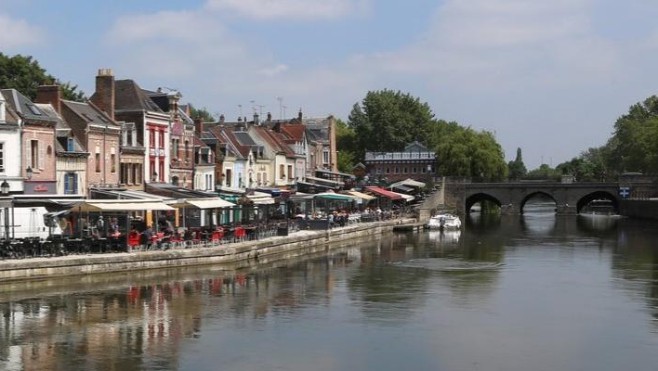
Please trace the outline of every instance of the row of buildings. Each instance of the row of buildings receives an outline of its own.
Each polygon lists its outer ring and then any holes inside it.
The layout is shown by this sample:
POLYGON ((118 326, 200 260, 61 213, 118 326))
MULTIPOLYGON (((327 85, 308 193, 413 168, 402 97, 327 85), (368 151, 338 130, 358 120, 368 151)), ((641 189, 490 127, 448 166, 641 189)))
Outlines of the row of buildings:
MULTIPOLYGON (((85 103, 63 99, 62 87, 55 85, 39 86, 34 101, 15 89, 0 89, 0 224, 4 225, 4 237, 10 236, 9 228, 30 226, 24 236, 46 231, 43 220, 49 201, 58 205, 75 200, 106 198, 137 198, 155 195, 176 198, 207 196, 218 196, 234 202, 248 194, 261 193, 277 194, 295 192, 314 193, 356 185, 354 175, 337 172, 336 123, 332 116, 315 119, 304 118, 301 110, 296 118, 288 120, 273 120, 270 114, 263 118, 254 113, 253 118, 241 117, 231 123, 221 115, 217 121, 207 122, 191 117, 189 105, 181 104, 181 93, 167 89, 144 90, 133 79, 117 80, 110 69, 100 69, 95 79, 95 91, 85 103)), ((366 153, 365 163, 355 167, 356 177, 381 183, 408 178, 428 178, 434 171, 435 156, 416 141, 400 153, 366 153)))
POLYGON ((2 89, 0 97, 0 180, 9 185, 9 193, 13 195, 95 197, 96 193, 125 190, 144 191, 159 185, 169 185, 177 188, 204 191, 243 192, 247 189, 268 188, 290 189, 308 180, 312 181, 317 170, 337 173, 334 117, 303 120, 301 110, 297 118, 290 120, 272 120, 271 115, 262 120, 255 114, 252 120, 241 118, 234 122, 226 122, 222 116, 217 122, 204 122, 190 117, 189 106, 180 104, 181 94, 175 91, 143 90, 134 80, 116 80, 111 70, 102 69, 96 77, 96 88, 89 101, 82 103, 63 99, 61 87, 54 85, 40 86, 34 102, 15 89, 2 89))

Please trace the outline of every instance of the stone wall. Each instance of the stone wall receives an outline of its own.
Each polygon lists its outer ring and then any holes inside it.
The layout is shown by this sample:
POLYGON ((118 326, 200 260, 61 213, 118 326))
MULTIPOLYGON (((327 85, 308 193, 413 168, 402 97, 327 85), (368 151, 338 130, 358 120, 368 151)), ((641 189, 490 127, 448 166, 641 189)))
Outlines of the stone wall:
POLYGON ((90 255, 73 255, 61 257, 40 258, 0 261, 0 283, 68 276, 82 276, 93 274, 128 272, 151 269, 218 264, 232 264, 243 261, 269 262, 288 259, 307 254, 353 244, 362 238, 369 240, 380 237, 384 233, 392 231, 393 227, 406 221, 400 219, 385 222, 365 223, 323 231, 301 231, 288 236, 274 237, 262 240, 187 249, 175 249, 163 251, 152 251, 90 255))
POLYGON ((620 214, 628 217, 642 219, 658 219, 658 200, 621 200, 620 203, 620 214))

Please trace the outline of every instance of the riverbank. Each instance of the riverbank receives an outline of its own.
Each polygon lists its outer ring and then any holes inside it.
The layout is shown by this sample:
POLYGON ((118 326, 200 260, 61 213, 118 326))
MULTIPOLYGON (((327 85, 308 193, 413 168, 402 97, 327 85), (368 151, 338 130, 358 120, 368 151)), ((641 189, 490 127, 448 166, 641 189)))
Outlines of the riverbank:
POLYGON ((413 219, 396 219, 385 221, 355 224, 328 230, 317 231, 301 230, 286 236, 276 236, 263 239, 201 248, 161 250, 123 253, 73 255, 58 257, 31 258, 0 261, 0 283, 29 280, 38 280, 48 278, 78 276, 176 267, 221 264, 232 264, 243 262, 269 263, 273 261, 289 259, 301 255, 344 246, 345 243, 352 243, 361 238, 371 238, 393 230, 396 225, 413 222, 413 219))

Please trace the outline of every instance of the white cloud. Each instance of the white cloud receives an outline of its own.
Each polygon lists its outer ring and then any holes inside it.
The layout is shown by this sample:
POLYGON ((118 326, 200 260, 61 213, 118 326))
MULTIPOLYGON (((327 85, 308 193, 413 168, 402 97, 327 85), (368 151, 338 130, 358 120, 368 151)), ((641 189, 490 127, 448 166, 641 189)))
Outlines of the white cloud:
POLYGON ((269 76, 273 76, 278 75, 288 70, 289 69, 287 65, 283 64, 278 64, 278 65, 270 67, 264 68, 258 71, 260 75, 269 76))
MULTIPOLYGON (((652 87, 648 60, 658 37, 649 33, 635 43, 621 42, 599 35, 591 15, 596 3, 588 0, 468 0, 446 0, 437 9, 430 26, 412 43, 399 49, 324 59, 322 65, 305 65, 276 54, 276 46, 263 44, 232 33, 223 23, 217 10, 234 11, 249 17, 301 17, 332 18, 366 2, 330 1, 318 5, 315 0, 245 1, 216 0, 200 11, 158 13, 120 19, 108 38, 117 49, 113 51, 119 68, 112 66, 119 75, 136 78, 145 89, 163 85, 178 88, 190 102, 225 114, 229 118, 237 117, 238 105, 248 114, 247 102, 254 100, 276 115, 282 110, 275 97, 282 96, 289 116, 302 107, 305 115, 317 116, 332 113, 345 120, 353 104, 361 100, 367 91, 388 88, 409 92, 430 104, 439 117, 495 132, 511 157, 517 148, 538 135, 545 140, 522 150, 531 167, 533 160, 551 152, 550 143, 560 142, 566 155, 554 155, 555 164, 589 147, 604 143, 610 132, 608 127, 620 113, 619 106, 626 107, 634 102, 623 102, 623 95, 636 88, 629 81, 646 80, 642 87, 652 87), (560 133, 577 126, 588 128, 588 134, 565 137, 560 133)), ((635 94, 644 99, 643 91, 635 94)))
POLYGON ((315 19, 333 19, 342 17, 364 9, 367 6, 368 0, 208 0, 207 5, 209 9, 235 12, 242 16, 257 19, 300 19, 304 20, 315 19))
POLYGON ((30 25, 26 20, 15 19, 5 15, 0 14, 0 49, 4 49, 24 46, 34 44, 41 42, 44 34, 40 28, 30 25))
POLYGON ((589 1, 558 1, 482 0, 462 1, 448 0, 437 12, 432 26, 419 42, 399 52, 391 53, 387 60, 387 67, 398 73, 421 74, 429 75, 435 82, 443 84, 450 82, 460 89, 482 91, 509 89, 516 90, 541 85, 545 87, 562 86, 580 81, 594 81, 615 72, 620 66, 620 55, 613 44, 597 36, 592 29, 589 14, 589 1))

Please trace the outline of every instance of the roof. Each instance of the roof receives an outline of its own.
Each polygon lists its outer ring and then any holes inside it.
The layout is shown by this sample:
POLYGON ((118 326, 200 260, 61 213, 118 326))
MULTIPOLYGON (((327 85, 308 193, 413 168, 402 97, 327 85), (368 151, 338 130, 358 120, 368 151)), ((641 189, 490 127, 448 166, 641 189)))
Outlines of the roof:
POLYGON ((27 121, 36 121, 56 123, 56 120, 49 116, 27 97, 15 89, 2 89, 0 91, 4 97, 7 103, 18 115, 18 116, 27 121))
POLYGON ((125 80, 115 80, 115 110, 120 111, 130 111, 139 110, 163 113, 165 112, 143 91, 135 81, 129 79, 125 80))
POLYGON ((294 140, 295 142, 299 142, 303 140, 305 133, 306 129, 304 125, 298 124, 284 123, 279 126, 281 133, 285 134, 288 138, 294 140))
POLYGON ((81 118, 88 125, 94 125, 112 127, 118 129, 122 127, 111 119, 108 115, 91 104, 66 100, 62 100, 62 105, 64 105, 81 118))

